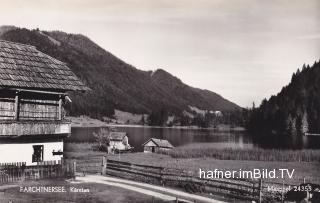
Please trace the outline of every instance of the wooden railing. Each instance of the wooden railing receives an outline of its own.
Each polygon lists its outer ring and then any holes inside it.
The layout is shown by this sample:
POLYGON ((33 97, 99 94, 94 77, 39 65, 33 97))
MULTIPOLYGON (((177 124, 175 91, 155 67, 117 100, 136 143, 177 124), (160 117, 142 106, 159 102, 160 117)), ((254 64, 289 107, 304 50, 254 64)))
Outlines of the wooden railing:
POLYGON ((10 136, 31 135, 35 135, 54 134, 70 134, 71 132, 71 123, 68 121, 18 121, 2 120, 4 121, 0 121, 0 136, 10 136))
POLYGON ((20 182, 18 181, 33 180, 55 178, 74 177, 75 173, 75 165, 72 161, 64 160, 62 161, 54 161, 40 162, 36 165, 30 166, 26 166, 25 162, 4 163, 0 163, 0 183, 20 182))
POLYGON ((62 120, 62 101, 65 95, 66 94, 60 93, 48 92, 38 91, 24 90, 10 90, 2 91, 3 95, 1 95, 0 100, 0 119, 9 120, 9 119, 18 121, 21 120, 62 120))

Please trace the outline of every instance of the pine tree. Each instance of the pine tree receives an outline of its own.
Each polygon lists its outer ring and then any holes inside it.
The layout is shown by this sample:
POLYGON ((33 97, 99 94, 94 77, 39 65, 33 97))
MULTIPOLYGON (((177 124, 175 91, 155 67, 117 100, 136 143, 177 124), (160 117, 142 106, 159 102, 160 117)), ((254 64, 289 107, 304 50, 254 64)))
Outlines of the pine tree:
POLYGON ((307 112, 304 112, 303 117, 302 115, 301 126, 301 130, 302 134, 304 134, 308 132, 309 131, 308 116, 307 112))

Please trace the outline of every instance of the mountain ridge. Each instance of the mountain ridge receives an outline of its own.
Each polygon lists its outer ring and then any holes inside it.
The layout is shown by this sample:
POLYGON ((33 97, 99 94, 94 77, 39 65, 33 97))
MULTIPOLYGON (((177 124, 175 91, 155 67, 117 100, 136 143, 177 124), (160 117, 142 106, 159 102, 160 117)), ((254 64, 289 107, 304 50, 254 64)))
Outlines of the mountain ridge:
POLYGON ((59 31, 49 31, 31 30, 9 26, 0 27, 0 39, 33 45, 43 52, 61 61, 66 62, 72 71, 87 85, 93 90, 84 94, 76 93, 71 93, 70 95, 74 102, 66 107, 72 116, 87 115, 96 118, 113 115, 116 108, 125 111, 135 113, 150 113, 161 108, 173 113, 178 114, 187 109, 188 105, 195 106, 201 109, 227 111, 240 110, 239 106, 225 99, 221 96, 213 92, 191 87, 183 83, 180 79, 161 69, 156 70, 153 72, 140 70, 118 58, 111 53, 102 48, 87 37, 80 34, 70 34, 59 31))

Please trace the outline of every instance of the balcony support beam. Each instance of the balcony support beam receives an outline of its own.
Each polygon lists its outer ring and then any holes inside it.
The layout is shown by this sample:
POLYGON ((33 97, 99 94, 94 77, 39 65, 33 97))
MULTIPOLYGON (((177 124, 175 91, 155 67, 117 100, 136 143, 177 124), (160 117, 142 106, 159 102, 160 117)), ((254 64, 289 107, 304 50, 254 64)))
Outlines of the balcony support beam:
POLYGON ((18 121, 19 120, 20 108, 20 99, 19 92, 18 90, 15 94, 15 98, 14 113, 15 113, 14 116, 14 120, 18 121))
POLYGON ((59 95, 59 99, 58 114, 58 120, 62 120, 62 108, 63 96, 61 95, 59 95))

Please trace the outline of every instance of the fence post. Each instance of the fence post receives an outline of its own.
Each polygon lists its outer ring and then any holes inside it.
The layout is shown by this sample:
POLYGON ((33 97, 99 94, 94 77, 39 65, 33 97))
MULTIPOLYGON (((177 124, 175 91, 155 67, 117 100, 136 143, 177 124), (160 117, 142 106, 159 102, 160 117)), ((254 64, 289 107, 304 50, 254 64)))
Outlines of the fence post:
POLYGON ((58 177, 62 177, 62 157, 59 161, 58 159, 57 171, 58 169, 58 177))
POLYGON ((107 163, 106 156, 103 156, 102 159, 102 170, 101 174, 104 175, 106 175, 106 171, 107 163))
POLYGON ((76 161, 74 161, 73 164, 73 177, 75 180, 76 172, 76 161))
POLYGON ((282 183, 281 197, 281 202, 284 203, 284 180, 282 183))
POLYGON ((27 179, 26 178, 26 166, 27 166, 25 161, 24 163, 23 161, 23 180, 27 179))
POLYGON ((259 203, 262 203, 262 178, 260 178, 259 187, 259 203))
POLYGON ((165 186, 163 174, 163 168, 161 168, 160 171, 160 184, 164 187, 165 186))
POLYGON ((250 179, 252 180, 252 195, 253 199, 255 199, 257 194, 256 193, 256 189, 255 191, 256 187, 256 183, 254 179, 250 179))
POLYGON ((70 167, 71 163, 66 161, 67 160, 63 160, 63 162, 66 168, 65 167, 66 171, 65 172, 67 176, 69 176, 71 165, 70 167))

